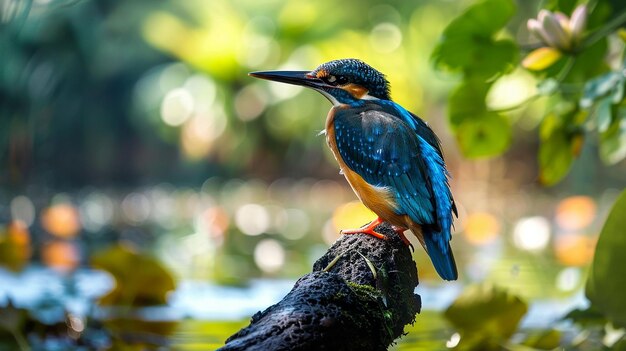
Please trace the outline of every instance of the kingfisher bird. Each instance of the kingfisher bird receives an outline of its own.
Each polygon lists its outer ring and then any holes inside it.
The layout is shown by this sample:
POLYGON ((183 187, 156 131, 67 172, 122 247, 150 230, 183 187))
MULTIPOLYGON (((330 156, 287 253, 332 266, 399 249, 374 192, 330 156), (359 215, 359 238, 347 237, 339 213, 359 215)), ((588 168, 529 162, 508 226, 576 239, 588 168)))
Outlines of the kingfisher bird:
POLYGON ((266 71, 249 73, 253 77, 307 87, 319 92, 333 104, 325 123, 326 140, 343 174, 361 202, 378 216, 374 221, 358 229, 341 230, 343 234, 365 233, 381 239, 387 238, 374 230, 378 225, 385 221, 390 223, 406 244, 411 245, 402 232, 410 229, 427 252, 438 274, 445 280, 456 280, 458 276, 456 265, 450 244, 453 215, 459 217, 449 184, 449 174, 446 168, 439 139, 425 121, 391 100, 388 81, 382 73, 358 59, 341 59, 324 63, 312 71, 266 71))

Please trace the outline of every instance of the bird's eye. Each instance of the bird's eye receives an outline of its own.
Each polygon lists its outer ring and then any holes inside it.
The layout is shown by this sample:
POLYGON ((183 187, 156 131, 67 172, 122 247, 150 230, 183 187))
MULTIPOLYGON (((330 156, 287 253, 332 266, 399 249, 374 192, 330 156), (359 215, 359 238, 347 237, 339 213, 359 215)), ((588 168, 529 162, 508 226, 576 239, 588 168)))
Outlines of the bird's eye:
POLYGON ((347 77, 343 76, 337 76, 336 79, 337 79, 337 83, 340 85, 347 84, 348 82, 348 81, 347 77))
POLYGON ((348 83, 348 79, 344 76, 340 76, 330 75, 325 78, 325 82, 329 84, 334 86, 338 85, 342 85, 348 83))

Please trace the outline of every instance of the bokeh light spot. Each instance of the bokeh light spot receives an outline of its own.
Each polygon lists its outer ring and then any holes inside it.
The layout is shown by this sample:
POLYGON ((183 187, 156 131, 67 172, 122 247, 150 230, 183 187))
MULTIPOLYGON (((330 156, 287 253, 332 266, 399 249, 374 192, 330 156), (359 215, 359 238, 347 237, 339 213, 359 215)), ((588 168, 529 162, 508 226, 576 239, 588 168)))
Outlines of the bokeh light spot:
POLYGON ((123 200, 121 205, 123 213, 124 218, 132 224, 141 224, 149 217, 151 209, 151 204, 149 200, 146 195, 139 193, 130 193, 123 200))
POLYGON ((227 212, 221 207, 212 207, 205 210, 198 219, 197 230, 202 230, 206 231, 209 236, 220 243, 226 232, 229 226, 230 220, 227 212))
POLYGON ((277 241, 273 239, 264 239, 257 244, 254 250, 254 260, 257 266, 266 273, 276 273, 283 267, 285 260, 285 252, 283 246, 277 241))
POLYGON ((564 291, 572 291, 578 287, 580 283, 582 276, 580 268, 570 267, 562 269, 557 276, 556 281, 556 285, 559 290, 564 291))
POLYGON ((595 239, 581 234, 568 234, 560 236, 556 240, 554 249, 556 258, 561 264, 569 266, 583 266, 589 264, 593 258, 596 241, 595 239))
POLYGON ((181 134, 181 145, 184 152, 187 157, 193 159, 199 159, 208 155, 212 148, 213 142, 223 133, 226 128, 226 117, 221 113, 213 111, 212 112, 195 115, 184 124, 181 134))
POLYGON ((310 226, 310 221, 309 217, 306 212, 298 209, 288 209, 281 212, 281 224, 280 233, 286 238, 290 240, 298 240, 302 238, 309 232, 310 226))
POLYGON ((372 47, 377 51, 383 53, 389 53, 394 51, 399 48, 402 42, 402 33, 400 29, 395 24, 386 22, 376 25, 372 30, 369 37, 372 47))
POLYGON ((80 258, 78 249, 75 244, 76 243, 66 241, 56 240, 45 244, 42 248, 42 261, 48 266, 62 272, 66 272, 74 269, 78 265, 80 258))
POLYGON ((45 230, 54 235, 63 238, 72 238, 80 231, 81 225, 77 209, 72 205, 68 203, 58 203, 60 204, 55 204, 47 208, 42 212, 41 221, 42 226, 45 230))
POLYGON ((264 110, 267 104, 267 98, 263 91, 256 85, 248 85, 239 91, 235 97, 234 106, 238 117, 243 121, 249 121, 257 118, 264 110))
POLYGON ((573 231, 583 229, 592 223, 596 215, 596 205, 593 199, 587 196, 572 196, 561 201, 558 205, 556 211, 556 221, 559 226, 564 229, 573 231))
POLYGON ((545 217, 538 216, 520 219, 515 225, 513 235, 513 239, 515 244, 518 248, 530 251, 536 251, 544 249, 548 244, 550 237, 550 223, 545 217))
POLYGON ((23 223, 27 226, 32 225, 35 217, 35 208, 33 203, 28 197, 24 196, 17 196, 11 200, 10 207, 11 215, 14 220, 19 221, 23 223))
POLYGON ((192 95, 187 89, 181 88, 176 88, 167 93, 162 102, 161 107, 161 118, 168 126, 180 126, 191 117, 191 115, 194 110, 194 100, 192 95))
POLYGON ((500 233, 501 226, 499 220, 492 214, 484 212, 477 212, 468 215, 464 223, 464 228, 463 235, 468 242, 474 245, 485 245, 494 241, 500 233))
POLYGON ((84 200, 80 206, 79 210, 80 212, 83 225, 87 230, 95 232, 99 230, 106 225, 112 220, 114 209, 113 201, 106 195, 99 193, 90 193, 84 200))
POLYGON ((207 112, 212 108, 216 98, 216 94, 217 90, 214 82, 209 78, 203 75, 195 74, 187 79, 184 84, 184 88, 190 93, 193 99, 195 112, 207 112))
POLYGON ((242 206, 236 211, 235 218, 235 223, 241 232, 247 235, 254 236, 259 235, 267 231, 270 225, 270 217, 268 211, 263 206, 256 204, 247 204, 242 206))

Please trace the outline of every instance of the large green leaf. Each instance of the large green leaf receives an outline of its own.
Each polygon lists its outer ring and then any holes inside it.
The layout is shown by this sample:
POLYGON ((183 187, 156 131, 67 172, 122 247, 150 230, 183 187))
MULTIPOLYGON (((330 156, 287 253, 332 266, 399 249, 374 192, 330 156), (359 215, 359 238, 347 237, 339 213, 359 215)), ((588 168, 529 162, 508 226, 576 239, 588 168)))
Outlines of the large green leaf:
POLYGON ((485 112, 480 115, 470 116, 459 125, 456 133, 460 148, 464 155, 469 158, 476 158, 494 156, 503 153, 509 146, 511 139, 511 129, 510 124, 507 118, 494 112, 485 112))
POLYGON ((487 79, 500 73, 509 72, 516 58, 516 46, 511 40, 503 40, 493 41, 489 39, 477 37, 456 36, 446 39, 438 45, 433 53, 433 57, 439 68, 444 67, 453 71, 462 71, 468 75, 480 77, 487 79))
POLYGON ((478 77, 487 78, 511 69, 517 58, 517 48, 513 41, 506 39, 494 40, 494 35, 503 28, 513 15, 516 8, 511 0, 483 0, 471 6, 463 13, 449 24, 444 31, 440 41, 433 52, 431 58, 439 68, 463 72, 467 75, 478 77))
POLYGON ((515 6, 512 0, 484 0, 477 2, 469 7, 446 27, 443 33, 445 38, 452 36, 473 36, 490 37, 505 26, 515 13, 515 6))
POLYGON ((461 341, 457 348, 461 350, 499 350, 501 344, 509 339, 517 329, 518 324, 527 311, 527 303, 520 298, 511 294, 504 290, 488 285, 475 285, 467 288, 443 314, 461 334, 461 341))
POLYGON ((626 251, 626 237, 625 233, 626 227, 626 191, 623 191, 613 206, 601 232, 597 245, 591 269, 591 274, 587 282, 586 293, 594 308, 602 313, 615 325, 619 327, 626 327, 626 300, 624 296, 626 289, 626 251))
POLYGON ((457 87, 451 94, 449 98, 449 105, 448 109, 449 113, 449 120, 454 131, 462 123, 466 120, 473 118, 475 116, 484 114, 487 110, 485 99, 491 84, 483 82, 479 80, 467 80, 457 87))
POLYGON ((469 158, 475 158, 499 155, 508 148, 511 138, 511 127, 507 118, 495 112, 489 111, 485 104, 485 98, 491 84, 475 79, 464 81, 450 96, 449 107, 449 118, 452 128, 455 133, 463 155, 469 158))
POLYGON ((572 147, 571 142, 567 135, 561 131, 552 134, 548 139, 542 141, 539 151, 540 179, 544 185, 553 185, 560 181, 569 171, 572 165, 574 158, 571 151, 572 147))
POLYGON ((581 130, 576 127, 585 119, 585 113, 577 110, 573 110, 563 115, 558 115, 554 113, 548 114, 542 122, 540 130, 540 136, 541 142, 538 155, 540 170, 540 181, 545 185, 553 185, 560 181, 569 171, 575 158, 579 154, 583 141, 583 135, 581 130))

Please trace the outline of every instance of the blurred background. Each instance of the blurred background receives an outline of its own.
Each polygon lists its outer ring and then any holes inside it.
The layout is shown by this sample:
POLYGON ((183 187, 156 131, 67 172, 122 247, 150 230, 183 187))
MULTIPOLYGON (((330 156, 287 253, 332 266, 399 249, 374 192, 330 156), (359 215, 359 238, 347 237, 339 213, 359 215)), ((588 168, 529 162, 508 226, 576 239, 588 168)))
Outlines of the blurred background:
MULTIPOLYGON (((415 242, 422 300, 427 319, 450 304, 464 286, 478 282, 495 282, 531 302, 531 312, 523 322, 530 326, 551 323, 550 318, 584 303, 582 290, 597 236, 612 203, 626 184, 626 162, 607 167, 598 160, 596 140, 589 137, 569 175, 555 187, 542 187, 537 178, 538 125, 544 114, 540 103, 513 112, 513 140, 506 154, 492 159, 463 159, 447 124, 446 105, 448 94, 459 77, 435 71, 429 58, 445 26, 471 2, 467 1, 342 1, 263 1, 39 0, 0 0, 0 306, 25 313, 19 327, 43 324, 49 327, 75 319, 71 328, 80 336, 91 317, 128 318, 128 310, 99 307, 157 305, 132 318, 167 323, 160 334, 174 333, 176 342, 189 345, 199 340, 217 345, 247 322, 247 317, 281 299, 298 277, 310 271, 312 264, 337 238, 340 229, 362 225, 374 218, 357 200, 341 174, 320 133, 330 106, 319 94, 296 87, 256 80, 246 76, 251 70, 312 69, 327 60, 350 57, 360 58, 388 75, 394 100, 428 121, 440 138, 452 178, 451 186, 460 210, 452 243, 461 277, 452 283, 439 279, 426 255, 415 242), (211 323, 200 324, 176 322, 186 317, 211 323)), ((522 72, 490 90, 494 106, 507 107, 536 94, 536 80, 522 72)), ((518 21, 535 13, 537 2, 519 1, 518 21)), ((41 330, 34 335, 21 335, 30 344, 52 342, 41 330)), ((116 343, 93 328, 90 342, 116 343)), ((436 339, 441 344, 448 336, 441 321, 436 339)), ((6 346, 19 337, 6 336, 6 346)), ((63 334, 54 343, 68 342, 63 334)))

